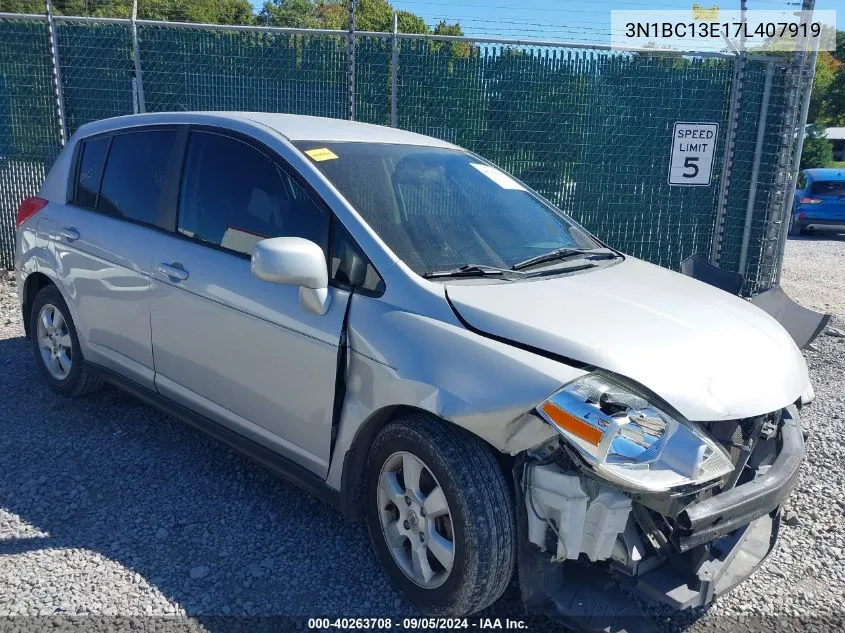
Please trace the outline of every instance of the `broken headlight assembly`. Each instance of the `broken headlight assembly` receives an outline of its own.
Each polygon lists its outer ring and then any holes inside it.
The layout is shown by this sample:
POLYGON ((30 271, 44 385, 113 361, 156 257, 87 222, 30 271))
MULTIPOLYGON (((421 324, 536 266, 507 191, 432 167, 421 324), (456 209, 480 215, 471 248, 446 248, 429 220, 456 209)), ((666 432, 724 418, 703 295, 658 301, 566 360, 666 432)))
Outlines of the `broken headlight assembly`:
POLYGON ((687 421, 677 419, 652 402, 635 388, 627 386, 617 378, 596 372, 574 380, 541 403, 536 409, 584 459, 597 475, 631 491, 652 493, 699 486, 714 482, 735 469, 729 456, 706 432, 687 421))

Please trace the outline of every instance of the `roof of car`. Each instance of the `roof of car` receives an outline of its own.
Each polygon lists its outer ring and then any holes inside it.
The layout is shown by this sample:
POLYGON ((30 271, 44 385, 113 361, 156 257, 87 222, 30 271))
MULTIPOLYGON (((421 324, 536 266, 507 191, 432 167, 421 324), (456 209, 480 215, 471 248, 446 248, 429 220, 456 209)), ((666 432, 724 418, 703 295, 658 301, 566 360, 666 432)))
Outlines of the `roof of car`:
POLYGON ((395 128, 339 119, 279 113, 221 111, 217 112, 171 112, 139 114, 106 119, 87 124, 82 131, 86 134, 94 134, 142 124, 188 123, 193 122, 225 126, 226 120, 258 123, 274 130, 291 141, 342 142, 363 142, 455 148, 452 144, 435 138, 395 128))
POLYGON ((813 180, 817 181, 840 180, 845 180, 845 169, 833 168, 812 168, 804 170, 804 173, 812 177, 813 180))

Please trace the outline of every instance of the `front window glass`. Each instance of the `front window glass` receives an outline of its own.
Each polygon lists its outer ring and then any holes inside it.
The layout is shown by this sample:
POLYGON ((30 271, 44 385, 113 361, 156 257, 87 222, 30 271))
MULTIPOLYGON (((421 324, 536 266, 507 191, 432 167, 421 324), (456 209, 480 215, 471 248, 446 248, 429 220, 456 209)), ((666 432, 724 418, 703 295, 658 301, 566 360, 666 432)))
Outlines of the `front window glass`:
POLYGON ((178 231, 186 236, 249 255, 257 241, 271 237, 301 237, 315 242, 325 250, 327 246, 329 221, 326 210, 315 202, 305 190, 264 153, 240 140, 210 132, 192 132, 188 144, 179 206, 178 231))
POLYGON ((420 146, 365 143, 319 143, 303 141, 296 143, 395 253, 418 274, 457 267, 468 263, 507 268, 532 257, 560 248, 594 248, 601 246, 581 228, 502 171, 464 151, 420 146))

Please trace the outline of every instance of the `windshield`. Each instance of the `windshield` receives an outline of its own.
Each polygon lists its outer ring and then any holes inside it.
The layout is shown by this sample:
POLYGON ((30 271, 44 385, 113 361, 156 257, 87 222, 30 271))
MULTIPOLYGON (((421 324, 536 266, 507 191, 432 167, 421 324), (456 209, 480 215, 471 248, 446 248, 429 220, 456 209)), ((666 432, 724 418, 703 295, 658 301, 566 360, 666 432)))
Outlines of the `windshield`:
POLYGON ((418 274, 449 269, 468 264, 507 268, 533 257, 562 248, 592 249, 601 246, 571 220, 502 171, 464 151, 432 147, 350 142, 328 144, 301 141, 295 143, 369 224, 399 258, 418 274))

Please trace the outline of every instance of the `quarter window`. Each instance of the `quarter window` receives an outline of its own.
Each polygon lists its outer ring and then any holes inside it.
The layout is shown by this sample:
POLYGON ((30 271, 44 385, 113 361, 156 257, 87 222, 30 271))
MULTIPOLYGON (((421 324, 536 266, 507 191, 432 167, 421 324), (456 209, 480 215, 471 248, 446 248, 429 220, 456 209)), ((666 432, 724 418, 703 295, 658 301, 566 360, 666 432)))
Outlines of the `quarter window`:
POLYGON ((98 210, 148 224, 163 226, 163 212, 160 203, 166 175, 176 147, 177 132, 171 130, 153 130, 118 134, 112 138, 97 206, 98 210))
POLYGON ((355 241, 339 221, 335 218, 332 233, 332 245, 330 263, 330 278, 347 287, 354 282, 359 290, 364 290, 379 295, 383 293, 385 288, 383 280, 379 274, 363 253, 355 241), (360 279, 351 279, 356 276, 360 279))
POLYGON ((315 242, 325 250, 328 245, 328 215, 325 209, 314 201, 309 193, 267 156, 255 148, 239 140, 211 132, 192 132, 189 139, 180 197, 178 231, 184 235, 238 252, 250 254, 255 243, 265 238, 285 236, 305 238, 315 242))
POLYGON ((75 198, 75 202, 78 206, 95 209, 103 168, 110 139, 109 137, 101 137, 86 141, 82 144, 75 198))

